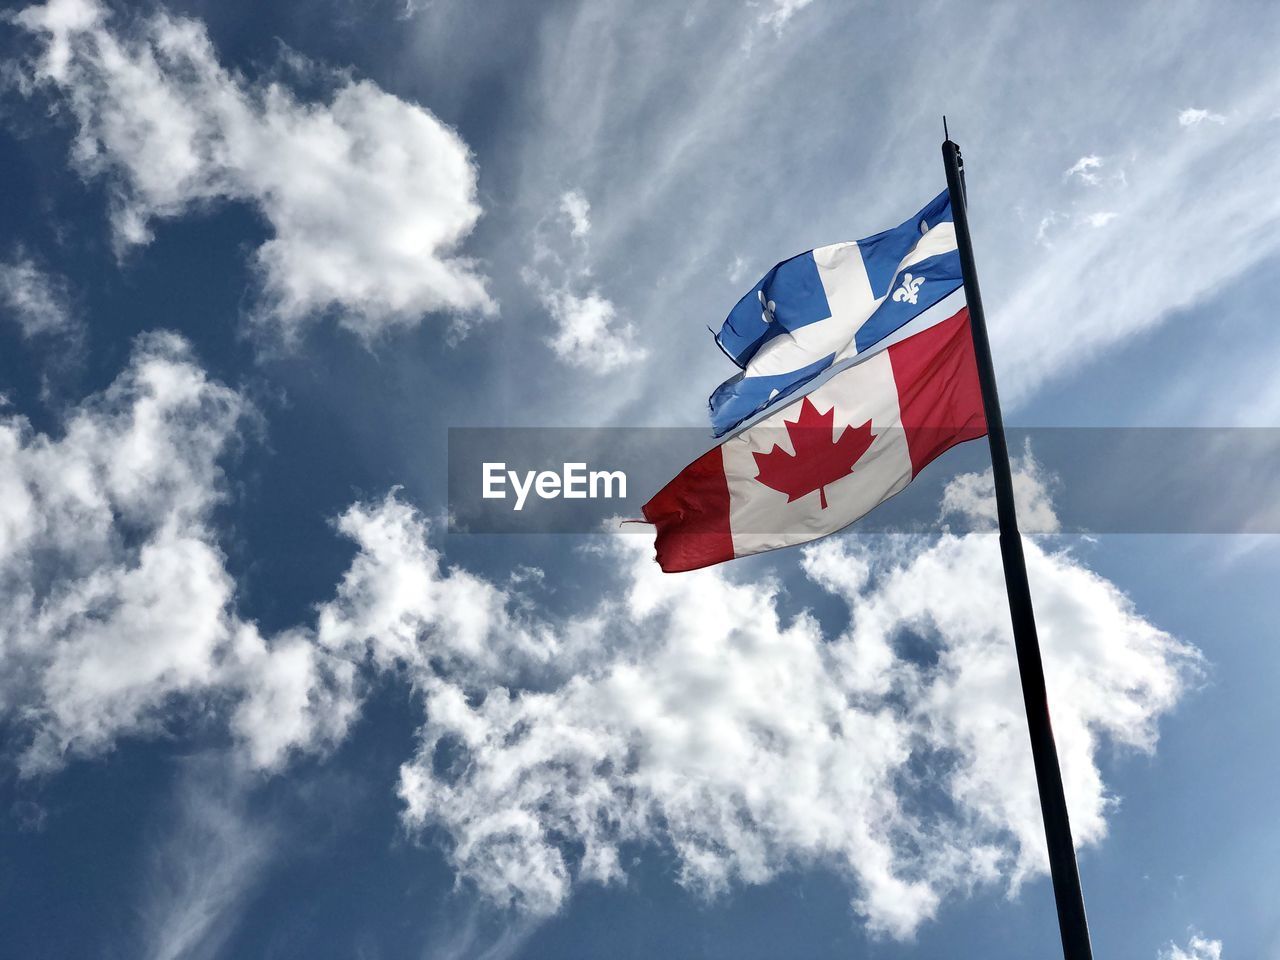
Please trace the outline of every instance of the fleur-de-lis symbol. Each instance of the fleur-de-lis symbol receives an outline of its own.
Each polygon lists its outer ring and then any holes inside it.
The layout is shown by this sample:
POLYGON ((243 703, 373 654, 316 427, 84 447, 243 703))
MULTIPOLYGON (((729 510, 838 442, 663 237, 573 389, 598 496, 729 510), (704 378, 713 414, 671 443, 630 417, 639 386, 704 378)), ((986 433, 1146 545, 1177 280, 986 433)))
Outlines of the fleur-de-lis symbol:
POLYGON ((772 300, 766 300, 763 290, 758 290, 758 297, 762 307, 762 321, 766 324, 773 323, 776 319, 775 315, 776 303, 772 300))
POLYGON ((927 278, 921 277, 915 277, 910 273, 903 273, 902 278, 902 284, 893 292, 892 300, 899 302, 907 302, 915 306, 918 302, 918 291, 927 278))

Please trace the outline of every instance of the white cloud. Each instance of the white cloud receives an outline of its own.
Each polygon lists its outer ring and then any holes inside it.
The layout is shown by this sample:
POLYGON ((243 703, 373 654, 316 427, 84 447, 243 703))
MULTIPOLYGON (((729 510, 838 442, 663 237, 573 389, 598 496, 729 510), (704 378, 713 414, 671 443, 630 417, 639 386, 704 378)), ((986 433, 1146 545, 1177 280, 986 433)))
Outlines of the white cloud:
POLYGON ((473 905, 463 913, 453 912, 431 932, 429 944, 423 952, 424 960, 508 960, 520 954, 531 936, 540 925, 539 918, 526 917, 516 918, 508 916, 501 918, 503 922, 495 929, 490 918, 482 908, 473 905))
POLYGON ((300 627, 266 640, 252 624, 238 623, 229 646, 227 663, 212 682, 224 688, 227 694, 238 699, 229 722, 251 765, 264 770, 280 769, 294 751, 310 752, 323 751, 341 741, 358 712, 361 693, 356 665, 333 656, 317 645, 313 633, 300 627))
POLYGON ((41 39, 41 54, 28 64, 30 86, 52 90, 79 127, 71 157, 84 176, 105 178, 112 192, 112 223, 120 249, 149 242, 152 221, 176 217, 223 199, 253 204, 269 224, 274 235, 255 251, 253 261, 262 286, 255 314, 288 341, 319 316, 334 312, 340 324, 367 339, 396 326, 414 324, 427 312, 488 313, 495 308, 475 264, 455 252, 481 215, 476 199, 476 169, 465 142, 426 109, 393 96, 374 85, 336 72, 328 78, 333 92, 328 102, 304 103, 279 82, 255 83, 221 66, 202 23, 162 12, 112 28, 112 16, 97 0, 52 0, 14 15, 14 21, 41 39))
MULTIPOLYGON (((1051 490, 1057 478, 1046 473, 1033 456, 1028 443, 1023 456, 1013 464, 1012 480, 1020 530, 1025 534, 1050 534, 1059 532, 1060 524, 1053 505, 1051 490)), ((997 513, 995 504, 992 472, 989 467, 985 472, 961 474, 950 480, 944 489, 940 513, 941 521, 953 515, 962 518, 972 529, 989 531, 997 529, 997 513)))
POLYGON ((438 554, 427 545, 425 521, 393 495, 378 503, 354 506, 337 520, 337 530, 355 542, 358 551, 331 600, 319 606, 315 622, 267 636, 236 612, 236 589, 212 523, 212 509, 223 500, 225 484, 221 464, 254 411, 238 393, 207 378, 182 340, 170 333, 141 337, 126 369, 106 390, 71 409, 59 437, 39 434, 20 416, 0 417, 0 603, 7 613, 0 627, 0 716, 13 725, 19 769, 26 777, 56 770, 69 759, 104 754, 122 737, 156 735, 175 717, 225 718, 251 768, 277 769, 297 750, 321 750, 343 739, 368 682, 359 667, 424 669, 428 662, 464 661, 476 669, 507 670, 501 659, 521 655, 531 671, 553 659, 562 666, 573 663, 574 632, 525 628, 506 610, 506 593, 464 571, 443 571, 438 554), (493 634, 505 637, 501 652, 486 645, 493 634))
POLYGON ((759 18, 759 24, 773 28, 779 34, 795 14, 809 6, 814 0, 769 0, 759 18))
POLYGON ((165 836, 153 846, 141 887, 143 899, 139 913, 143 955, 150 960, 213 960, 234 931, 234 918, 260 878, 275 839, 272 829, 252 819, 245 808, 248 784, 243 776, 208 758, 188 759, 178 781, 165 836))
POLYGON ((1095 228, 1100 228, 1105 226, 1117 217, 1118 213, 1114 211, 1098 211, 1084 216, 1083 221, 1089 226, 1095 228))
POLYGON ((445 570, 439 553, 428 544, 429 526, 419 513, 393 493, 377 503, 355 503, 337 520, 338 530, 357 544, 358 554, 337 589, 334 600, 320 608, 317 624, 319 646, 350 660, 368 654, 375 667, 383 670, 401 666, 424 671, 432 660, 448 664, 465 663, 487 675, 504 673, 509 657, 540 668, 555 660, 566 670, 572 662, 571 640, 543 625, 527 626, 506 608, 510 597, 496 586, 461 569, 445 570), (490 645, 494 635, 505 637, 501 650, 490 645))
POLYGON ((355 541, 359 550, 331 601, 320 606, 315 623, 266 636, 236 613, 236 589, 212 523, 212 510, 225 497, 221 462, 254 412, 238 393, 208 379, 182 339, 168 333, 141 337, 128 366, 107 390, 73 408, 58 438, 37 433, 19 416, 0 418, 0 601, 7 613, 0 627, 0 716, 12 725, 19 769, 26 777, 54 771, 71 758, 103 755, 122 737, 158 735, 174 717, 225 718, 251 768, 277 769, 297 750, 322 750, 342 739, 358 710, 365 683, 359 665, 423 667, 426 656, 484 664, 500 654, 483 646, 493 632, 507 637, 504 656, 527 648, 531 666, 541 657, 570 663, 569 639, 522 635, 499 589, 462 571, 444 573, 417 514, 392 496, 379 504, 355 506, 338 520, 338 530, 355 541))
POLYGON ((1171 942, 1168 947, 1159 953, 1159 960, 1222 960, 1222 942, 1218 940, 1210 940, 1197 933, 1192 933, 1185 949, 1171 942))
MULTIPOLYGON (((487 899, 539 917, 557 911, 577 883, 623 881, 622 844, 636 841, 670 848, 682 883, 703 896, 772 879, 789 868, 826 867, 848 878, 853 905, 874 931, 904 938, 935 914, 943 900, 985 884, 1016 885, 1045 865, 996 545, 986 536, 905 539, 877 554, 851 540, 827 540, 800 553, 808 578, 848 604, 851 626, 833 637, 808 615, 784 619, 776 582, 736 583, 729 569, 667 577, 653 564, 648 538, 618 536, 601 547, 618 580, 600 604, 566 620, 548 620, 516 593, 442 561, 423 518, 395 495, 349 508, 336 525, 357 547, 352 564, 312 624, 267 637, 235 612, 235 590, 209 521, 223 488, 219 462, 249 410, 238 394, 207 379, 176 336, 142 339, 128 368, 106 392, 72 411, 61 439, 50 439, 12 416, 0 427, 0 591, 7 611, 0 646, 4 713, 27 736, 20 767, 27 775, 53 770, 69 757, 101 754, 123 736, 156 734, 174 716, 226 718, 250 767, 278 769, 295 750, 321 750, 344 737, 366 687, 378 673, 403 677, 423 700, 419 752, 402 767, 400 789, 409 826, 437 828, 454 868, 487 899), (945 790, 952 812, 923 816, 918 791, 945 790), (913 636, 930 644, 936 658, 912 658, 913 636), (915 779, 921 767, 935 771, 929 785, 915 779)), ((1196 653, 1138 617, 1125 597, 1071 557, 1026 545, 1073 823, 1081 845, 1100 841, 1111 801, 1094 758, 1104 742, 1151 750, 1158 718, 1175 704, 1196 666, 1196 653)), ((948 491, 949 508, 982 514, 979 494, 948 491)), ((175 905, 171 942, 182 944, 192 913, 175 905)), ((207 902, 238 886, 219 882, 180 901, 207 902)), ((1031 501, 1046 499, 1032 470, 1031 501)))
MULTIPOLYGON (((0 649, 6 714, 28 735, 21 768, 28 774, 53 770, 68 757, 101 754, 121 736, 155 734, 171 716, 226 717, 250 767, 278 769, 295 750, 321 750, 343 738, 368 684, 380 673, 403 677, 422 697, 424 716, 419 753, 402 767, 400 791, 411 827, 435 826, 456 871, 486 899, 537 917, 557 911, 577 883, 623 881, 622 843, 643 842, 672 850, 682 884, 706 896, 791 869, 822 865, 848 878, 853 905, 873 930, 902 938, 976 884, 1016 884, 1043 868, 1043 849, 995 545, 987 536, 904 541, 877 555, 851 541, 829 540, 801 553, 808 578, 847 603, 852 620, 844 634, 830 636, 808 615, 785 620, 776 583, 734 583, 730 569, 667 577, 652 562, 648 538, 615 537, 600 549, 619 572, 608 600, 568 620, 548 621, 531 602, 463 569, 445 567, 422 517, 396 496, 351 507, 337 522, 357 556, 312 625, 266 637, 235 613, 234 587, 208 523, 222 486, 217 462, 247 410, 237 394, 204 378, 176 337, 152 337, 109 391, 73 411, 63 440, 50 440, 11 418, 0 433, 5 482, 0 577, 7 616, 0 649), (954 813, 922 817, 914 769, 932 767, 954 813), (906 653, 913 635, 931 644, 937 659, 923 664, 906 653)), ((1073 822, 1082 845, 1103 838, 1110 799, 1094 759, 1103 742, 1151 749, 1157 718, 1175 704, 1196 664, 1195 653, 1139 618, 1121 593, 1070 557, 1027 545, 1073 822)), ((174 906, 167 942, 183 942, 191 911, 174 906)), ((235 885, 196 886, 184 901, 205 902, 235 885)), ((977 498, 956 493, 951 508, 982 512, 977 498)))
POLYGON ((1095 172, 1103 166, 1103 162, 1101 158, 1095 155, 1086 155, 1077 160, 1064 174, 1065 180, 1075 176, 1081 181, 1089 185, 1097 185, 1100 181, 1100 175, 1095 172))
MULTIPOLYGON (((396 495, 352 506, 336 523, 357 554, 313 623, 267 637, 236 613, 235 590, 209 522, 223 487, 218 462, 248 410, 238 394, 207 379, 175 336, 146 337, 116 384, 72 412, 62 439, 43 437, 12 417, 0 429, 0 586, 7 615, 0 638, 4 713, 27 737, 20 764, 27 775, 53 770, 69 757, 101 754, 122 736, 156 734, 171 717, 226 718, 249 766, 276 770, 297 750, 322 750, 343 737, 377 675, 400 676, 420 695, 425 715, 418 753, 403 765, 399 790, 411 828, 434 826, 456 871, 485 898, 535 918, 557 911, 577 883, 624 881, 623 843, 658 844, 674 853, 681 883, 703 896, 772 879, 787 869, 822 866, 848 878, 853 905, 873 930, 903 938, 935 914, 942 901, 983 884, 1016 884, 1045 866, 996 546, 988 536, 907 539, 878 555, 852 541, 829 540, 800 553, 808 578, 848 604, 851 626, 833 637, 808 615, 784 619, 776 582, 736 583, 728 569, 667 577, 653 564, 648 538, 619 536, 600 547, 617 580, 599 605, 567 619, 548 619, 526 598, 460 568, 446 568, 424 519, 396 495), (953 812, 923 816, 918 793, 940 786, 953 812), (911 658, 912 636, 931 644, 937 659, 911 658), (920 767, 935 771, 929 784, 917 782, 920 767)), ((1195 668, 1196 653, 1139 618, 1124 596, 1073 558, 1026 545, 1074 827, 1082 845, 1100 841, 1111 801, 1094 759, 1103 742, 1151 750, 1159 716, 1173 707, 1195 668)), ((179 901, 211 902, 238 885, 219 883, 179 901)), ((174 907, 173 943, 184 943, 191 911, 174 907)))
POLYGON ((1187 108, 1178 113, 1178 122, 1180 126, 1187 127, 1196 126, 1204 122, 1219 124, 1225 123, 1226 119, 1224 115, 1199 108, 1187 108))
POLYGON ((590 204, 581 192, 575 190, 561 194, 558 211, 561 216, 558 226, 568 225, 568 238, 580 242, 567 249, 564 236, 558 237, 541 221, 534 232, 533 264, 522 271, 523 280, 535 292, 554 323, 554 333, 545 341, 559 359, 569 365, 599 375, 645 360, 649 352, 637 343, 637 331, 630 321, 621 316, 614 302, 603 295, 593 281, 586 241, 591 229, 590 204), (563 274, 557 281, 548 275, 553 272, 563 274))
POLYGON ((222 459, 252 410, 239 394, 208 379, 177 336, 158 334, 141 338, 125 371, 105 392, 71 409, 59 438, 36 433, 20 416, 0 419, 0 600, 7 612, 0 630, 0 711, 20 733, 20 770, 27 776, 54 770, 70 758, 105 753, 122 736, 156 734, 176 714, 230 703, 231 724, 255 764, 276 766, 293 747, 316 748, 340 738, 354 710, 354 667, 328 655, 301 629, 268 639, 234 613, 235 587, 213 529, 210 514, 223 497, 222 459))
POLYGON ((71 411, 60 439, 37 434, 18 416, 0 422, 0 592, 8 612, 0 629, 0 656, 6 678, 0 685, 4 710, 32 735, 21 764, 28 773, 57 767, 65 755, 100 753, 121 733, 154 729, 161 722, 168 697, 203 689, 215 669, 231 585, 207 526, 207 516, 220 497, 218 458, 227 448, 247 407, 236 393, 207 380, 176 336, 157 335, 141 339, 127 369, 105 393, 71 411))
MULTIPOLYGON (((657 336, 685 360, 680 366, 649 363, 643 380, 597 385, 590 405, 602 419, 643 410, 653 423, 697 424, 705 419, 700 401, 683 387, 690 379, 715 384, 724 378, 723 358, 704 351, 705 323, 717 324, 742 290, 723 288, 714 279, 737 254, 763 267, 819 243, 868 234, 900 219, 937 188, 937 107, 920 102, 919 89, 961 90, 973 107, 951 129, 965 148, 984 283, 996 292, 987 306, 1003 393, 1015 406, 1048 380, 1063 381, 1111 347, 1144 334, 1275 256, 1279 247, 1272 163, 1280 75, 1273 69, 1201 77, 1205 105, 1230 103, 1229 122, 1199 137, 1173 123, 1180 109, 1164 51, 1212 30, 1212 16, 1190 4, 1161 20, 1164 43, 1143 45, 1144 28, 1136 18, 1099 41, 1080 17, 1064 16, 1054 24, 1070 42, 1057 48, 1055 70, 1044 70, 1045 51, 1024 41, 1038 22, 1022 7, 979 32, 987 68, 977 69, 946 42, 972 29, 962 10, 948 8, 926 23, 897 23, 888 35, 863 28, 875 18, 865 6, 814 5, 787 24, 806 31, 805 44, 769 43, 767 55, 739 56, 744 36, 768 37, 756 20, 773 6, 761 2, 746 20, 717 16, 709 6, 628 5, 605 2, 566 11, 538 49, 537 85, 550 119, 522 139, 519 193, 532 211, 563 190, 565 144, 572 144, 574 181, 588 197, 609 197, 609 227, 592 233, 598 263, 611 265, 605 294, 638 324, 644 343, 657 336), (848 115, 849 94, 867 70, 911 72, 916 82, 861 91, 878 119, 851 156, 847 129, 830 119, 848 115), (843 169, 846 162, 858 167, 846 177, 808 182, 773 209, 779 168, 843 169), (1026 139, 1015 117, 1050 101, 1060 104, 1053 121, 1060 137, 1026 139), (1140 78, 1126 123, 1099 125, 1097 105, 1140 78), (669 96, 654 100, 651 81, 676 55, 684 67, 669 96), (621 51, 609 40, 618 16, 638 18, 637 43, 621 51), (1097 187, 1062 174, 1087 155, 1102 159, 1097 187), (1014 92, 1020 110, 1007 109, 1009 69, 1037 79, 1014 92), (1091 69, 1082 73, 1065 50, 1091 43, 1091 69), (1091 229, 1079 216, 1096 210, 1119 214, 1103 229, 1091 229), (784 101, 792 106, 759 123, 756 105, 784 101), (875 35, 850 57, 838 37, 875 35), (844 29, 810 31, 814 18, 838 17, 844 29), (1057 213, 1038 238, 1055 256, 1034 242, 1041 213, 1057 213), (1025 231, 1009 212, 1018 205, 1028 210, 1025 231), (747 192, 723 190, 727 176, 747 192), (992 149, 1017 142, 1024 150, 992 149)), ((1258 31, 1240 27, 1228 45, 1260 64, 1270 64, 1258 31)), ((574 398, 536 397, 528 397, 550 419, 572 418, 574 398)))
POLYGON ((1057 224, 1061 221, 1062 217, 1054 211, 1050 211, 1043 216, 1039 222, 1035 236, 1036 243, 1045 247, 1051 247, 1052 243, 1049 237, 1050 233, 1057 224))
POLYGON ((565 289, 546 289, 541 292, 541 299, 556 325, 556 332, 547 342, 562 361, 598 374, 602 374, 644 359, 649 351, 637 344, 636 331, 632 324, 621 319, 614 304, 594 290, 581 296, 565 289))
POLYGON ((591 228, 590 213, 590 205, 586 198, 577 190, 565 192, 560 198, 560 212, 569 219, 571 234, 574 238, 585 238, 589 233, 591 228))
MULTIPOLYGON (((875 555, 849 541, 831 540, 803 551, 808 577, 847 602, 854 622, 844 634, 831 638, 807 614, 788 622, 777 612, 778 585, 733 583, 722 570, 666 577, 650 562, 648 542, 619 537, 607 550, 622 566, 622 591, 576 627, 581 634, 575 666, 525 689, 492 670, 492 663, 521 664, 498 631, 482 647, 495 652, 481 670, 460 659, 445 671, 412 671, 426 716, 419 755, 401 769, 407 822, 443 832, 453 866, 487 898, 539 916, 558 910, 576 882, 622 882, 621 844, 634 841, 660 842, 675 853, 681 883, 700 894, 715 895, 736 883, 764 883, 787 869, 824 866, 848 877, 854 906, 874 931, 905 938, 935 913, 943 899, 992 882, 1016 885, 1045 868, 1042 830, 1025 735, 996 544, 987 537, 946 538, 903 542, 897 554, 875 555), (917 765, 931 766, 955 810, 925 817, 915 802, 917 765), (910 660, 900 646, 912 634, 924 637, 938 653, 934 664, 910 660)), ((1196 653, 1140 619, 1120 592, 1067 555, 1027 544, 1055 713, 1055 724, 1077 839, 1083 846, 1101 841, 1111 801, 1094 758, 1103 741, 1147 751, 1155 745, 1155 720, 1174 705, 1195 668, 1196 653)))
MULTIPOLYGON (((1015 404, 1044 382, 1078 368, 1102 350, 1159 323, 1173 311, 1200 302, 1238 274, 1280 250, 1280 210, 1271 200, 1274 176, 1268 165, 1257 161, 1270 134, 1260 117, 1269 106, 1280 78, 1271 78, 1240 109, 1241 122, 1229 124, 1215 137, 1175 137, 1137 152, 1125 184, 1115 184, 1103 212, 1083 218, 1081 225, 1108 228, 1053 232, 1053 257, 1034 260, 1014 268, 1011 261, 988 260, 998 282, 1007 282, 1010 293, 992 315, 993 352, 1001 359, 1002 389, 1015 404), (1059 336, 1061 329, 1073 330, 1069 343, 1059 336)), ((1036 240, 1047 244, 1052 215, 1043 224, 1036 240)))
POLYGON ((0 304, 17 323, 24 337, 29 339, 48 335, 75 336, 79 331, 79 325, 73 313, 66 281, 62 278, 44 270, 32 259, 20 251, 9 260, 0 263, 0 304))

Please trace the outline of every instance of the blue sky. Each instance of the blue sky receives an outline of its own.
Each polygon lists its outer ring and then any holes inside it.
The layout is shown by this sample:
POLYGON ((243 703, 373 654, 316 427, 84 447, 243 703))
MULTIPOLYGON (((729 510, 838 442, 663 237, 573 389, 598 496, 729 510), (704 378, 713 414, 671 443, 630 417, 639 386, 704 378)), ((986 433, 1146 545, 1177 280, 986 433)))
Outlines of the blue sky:
MULTIPOLYGON (((676 578, 659 575, 643 536, 465 536, 444 532, 447 429, 462 426, 704 426, 706 394, 731 371, 706 332, 766 268, 786 255, 894 225, 941 189, 940 115, 965 150, 973 225, 1007 420, 1017 426, 1277 426, 1280 274, 1280 69, 1273 58, 1280 10, 1260 3, 886 4, 777 0, 740 4, 354 2, 131 5, 55 0, 6 15, 0 122, 0 597, 0 830, 0 957, 1052 957, 1058 946, 992 538, 841 537, 676 578)), ((1280 957, 1280 776, 1274 766, 1277 553, 1273 536, 1118 536, 1038 538, 1028 554, 1097 955, 1195 960, 1280 957)), ((1053 509, 1027 466, 1024 509, 1053 509)))

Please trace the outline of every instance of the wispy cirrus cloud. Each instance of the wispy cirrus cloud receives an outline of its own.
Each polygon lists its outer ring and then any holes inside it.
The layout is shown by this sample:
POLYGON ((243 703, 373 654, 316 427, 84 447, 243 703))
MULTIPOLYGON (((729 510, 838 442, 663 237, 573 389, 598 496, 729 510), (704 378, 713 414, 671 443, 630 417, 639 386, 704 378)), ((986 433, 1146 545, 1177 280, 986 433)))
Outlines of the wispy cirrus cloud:
POLYGON ((250 816, 247 807, 251 782, 222 757, 207 756, 188 759, 179 774, 172 802, 152 846, 140 888, 142 898, 139 907, 141 955, 150 960, 213 960, 233 933, 241 909, 263 878, 262 874, 278 839, 272 826, 250 816))
MULTIPOLYGON (((1164 84, 1167 44, 1137 48, 1155 6, 1135 8, 1092 52, 1098 68, 1083 76, 1065 51, 1092 35, 1086 17, 1065 10, 1052 24, 1013 8, 985 27, 976 49, 952 44, 971 27, 958 7, 890 25, 865 6, 817 4, 803 13, 832 27, 809 32, 803 47, 774 42, 767 56, 739 56, 744 36, 760 26, 748 20, 618 3, 567 9, 555 17, 538 61, 545 122, 521 141, 520 191, 532 208, 570 176, 601 208, 593 237, 593 258, 620 315, 643 319, 642 330, 683 360, 678 369, 650 363, 645 379, 599 387, 591 408, 642 422, 699 422, 706 390, 733 371, 706 345, 705 327, 718 322, 742 290, 722 280, 722 265, 743 258, 742 277, 757 276, 780 259, 818 243, 871 233, 911 211, 906 198, 929 195, 941 186, 935 139, 939 116, 958 98, 970 104, 962 117, 952 112, 952 131, 965 147, 984 280, 995 292, 988 306, 997 358, 1010 404, 1026 403, 1045 382, 1072 376, 1104 351, 1153 329, 1272 255, 1275 219, 1270 158, 1277 76, 1265 68, 1245 81, 1223 72, 1204 78, 1203 94, 1230 122, 1201 124, 1195 136, 1175 123, 1184 95, 1164 84), (868 73, 891 76, 910 71, 914 83, 877 88, 858 117, 858 139, 848 139, 846 90, 868 73), (1121 123, 1100 123, 1096 104, 1124 81, 1140 88, 1121 123), (638 41, 621 48, 608 42, 610 25, 620 16, 639 17, 638 41), (661 66, 675 58, 686 64, 680 83, 664 84, 661 66), (1047 56, 1026 38, 1070 37, 1047 56), (846 36, 876 37, 848 57, 846 36), (1038 117, 1031 136, 1020 116, 1038 117), (1026 79, 1011 90, 1008 76, 1026 79)), ((1184 5, 1161 22, 1168 38, 1194 37, 1213 26, 1205 10, 1184 5)), ((1256 57, 1260 34, 1241 23, 1228 31, 1256 57)), ((551 398, 535 400, 550 418, 568 418, 573 411, 551 398)))
POLYGON ((1273 76, 1238 107, 1240 121, 1214 128, 1212 135, 1189 137, 1168 134, 1160 145, 1131 146, 1138 161, 1129 165, 1124 181, 1101 185, 1095 202, 1106 207, 1079 216, 1078 223, 1089 230, 1059 230, 1061 216, 1047 216, 1037 237, 1045 241, 1051 226, 1053 254, 1009 278, 1009 293, 993 312, 993 348, 1002 361, 1002 386, 1016 403, 1045 381, 1073 372, 1101 351, 1159 323, 1176 310, 1200 302, 1233 277, 1280 251, 1280 211, 1270 185, 1275 173, 1265 158, 1271 130, 1265 114, 1280 83, 1280 76, 1273 76), (1069 344, 1057 335, 1069 327, 1073 333, 1069 344))
POLYGON ((153 222, 196 212, 214 202, 250 203, 266 220, 274 234, 252 254, 261 289, 253 313, 256 320, 288 343, 322 316, 336 314, 339 324, 368 340, 437 310, 451 313, 455 328, 496 308, 477 265, 457 252, 479 217, 475 164, 463 139, 426 109, 336 70, 323 77, 332 92, 326 102, 305 103, 281 82, 255 82, 221 65, 202 23, 159 11, 147 17, 113 14, 97 0, 53 0, 9 16, 40 45, 24 66, 26 90, 46 92, 77 128, 70 159, 83 176, 104 180, 111 193, 111 223, 121 252, 150 242, 153 222))

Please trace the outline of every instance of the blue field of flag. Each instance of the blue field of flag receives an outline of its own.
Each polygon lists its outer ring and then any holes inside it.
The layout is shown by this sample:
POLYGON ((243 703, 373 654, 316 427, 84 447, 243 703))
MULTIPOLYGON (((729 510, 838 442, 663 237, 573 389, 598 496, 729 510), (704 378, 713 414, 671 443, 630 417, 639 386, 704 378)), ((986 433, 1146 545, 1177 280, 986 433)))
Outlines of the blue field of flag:
POLYGON ((775 265, 735 306, 716 335, 718 346, 743 370, 714 391, 709 402, 711 423, 719 437, 755 414, 795 392, 836 362, 865 351, 957 289, 962 281, 948 192, 944 191, 911 218, 889 230, 864 239, 818 247, 775 265))

